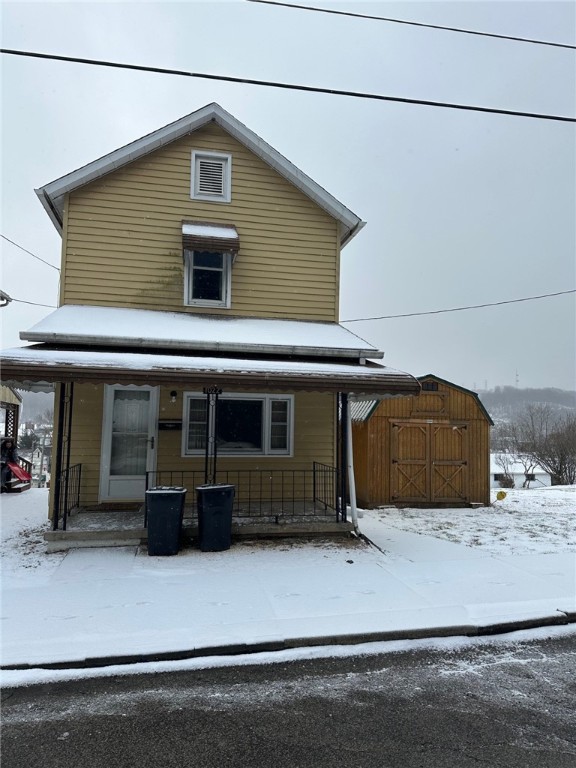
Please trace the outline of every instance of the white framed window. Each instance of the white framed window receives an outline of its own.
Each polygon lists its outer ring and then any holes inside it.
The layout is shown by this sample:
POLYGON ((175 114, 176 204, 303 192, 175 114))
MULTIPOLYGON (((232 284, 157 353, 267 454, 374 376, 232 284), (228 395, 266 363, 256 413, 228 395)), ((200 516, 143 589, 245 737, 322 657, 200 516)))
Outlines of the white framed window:
POLYGON ((231 201, 231 168, 232 160, 231 155, 221 153, 195 150, 192 152, 191 195, 192 199, 227 203, 231 201))
MULTIPOLYGON (((217 419, 210 413, 209 436, 216 439, 218 455, 241 456, 266 455, 278 455, 291 456, 293 449, 293 395, 273 395, 234 393, 220 395, 218 399, 218 410, 217 419)), ((199 393, 184 393, 184 421, 182 455, 191 456, 204 454, 206 449, 207 411, 206 395, 199 393)))
POLYGON ((231 253, 194 250, 184 250, 185 273, 184 288, 184 301, 186 305, 212 307, 230 307, 231 279, 231 253))

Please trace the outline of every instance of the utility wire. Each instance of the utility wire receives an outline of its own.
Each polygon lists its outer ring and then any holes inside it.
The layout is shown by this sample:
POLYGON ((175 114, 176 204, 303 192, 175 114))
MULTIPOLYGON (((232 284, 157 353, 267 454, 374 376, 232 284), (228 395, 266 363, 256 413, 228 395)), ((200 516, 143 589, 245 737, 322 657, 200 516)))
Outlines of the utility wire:
MULTIPOLYGON (((383 316, 374 317, 358 318, 347 320, 340 320, 341 323, 348 323, 388 319, 392 319, 446 313, 476 309, 530 301, 552 297, 574 293, 576 293, 576 288, 571 290, 511 300, 445 309, 430 311, 383 316)), ((49 305, 26 301, 10 297, 10 301, 44 307, 57 308, 53 305, 49 305)))
POLYGON ((54 305, 47 305, 45 304, 28 301, 17 299, 13 297, 11 297, 11 301, 30 305, 51 308, 58 308, 54 305))
POLYGON ((358 318, 347 320, 341 320, 340 323, 351 323, 355 322, 412 317, 427 315, 431 315, 454 312, 483 308, 536 300, 568 294, 576 293, 576 288, 570 290, 547 294, 497 302, 438 310, 374 317, 358 318))
POLYGON ((2 234, 0 234, 2 238, 16 247, 40 261, 54 269, 60 273, 60 269, 54 265, 46 261, 23 247, 2 234))
POLYGON ((400 24, 459 33, 488 37, 506 40, 533 44, 550 46, 576 50, 576 45, 499 34, 483 32, 467 29, 398 19, 323 8, 293 4, 271 0, 246 0, 247 2, 258 3, 263 5, 278 6, 286 8, 331 14, 356 18, 400 24))
POLYGON ((381 95, 377 94, 309 86, 228 76, 121 63, 103 60, 97 60, 11 49, 0 48, 0 53, 19 56, 129 70, 212 80, 268 87, 288 90, 344 96, 356 98, 427 106, 468 111, 537 119, 576 123, 576 117, 516 111, 444 102, 381 95))

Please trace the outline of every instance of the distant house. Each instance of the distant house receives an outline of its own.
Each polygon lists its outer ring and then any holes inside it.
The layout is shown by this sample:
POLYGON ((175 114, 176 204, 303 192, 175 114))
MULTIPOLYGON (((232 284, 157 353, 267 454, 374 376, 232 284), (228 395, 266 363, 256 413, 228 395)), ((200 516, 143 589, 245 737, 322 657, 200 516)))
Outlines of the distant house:
POLYGON ((551 475, 538 465, 532 466, 524 464, 512 455, 492 453, 490 457, 490 486, 492 489, 499 488, 504 488, 543 487, 551 485, 551 475))
POLYGON ((55 427, 50 506, 55 528, 71 506, 99 510, 139 508, 150 485, 184 485, 192 502, 196 485, 222 481, 236 485, 234 520, 273 524, 296 521, 346 523, 347 414, 349 397, 409 395, 421 389, 414 377, 371 361, 384 354, 339 324, 340 251, 365 224, 360 218, 219 105, 213 103, 40 188, 38 196, 63 239, 60 307, 21 338, 36 344, 1 353, 5 381, 56 387, 55 427))
POLYGON ((357 503, 368 508, 389 504, 425 506, 464 506, 470 504, 490 504, 490 495, 488 479, 491 418, 475 393, 431 374, 419 377, 421 392, 410 397, 384 399, 377 401, 351 403, 351 410, 357 503))

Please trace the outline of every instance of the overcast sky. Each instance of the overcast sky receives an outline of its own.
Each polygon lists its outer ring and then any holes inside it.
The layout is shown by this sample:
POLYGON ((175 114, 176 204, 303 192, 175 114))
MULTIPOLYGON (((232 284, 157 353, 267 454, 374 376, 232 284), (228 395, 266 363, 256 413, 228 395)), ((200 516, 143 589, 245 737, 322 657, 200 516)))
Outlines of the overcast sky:
MULTIPOLYGON (((347 98, 6 56, 2 56, 2 234, 56 266, 60 260, 60 239, 33 190, 210 102, 218 102, 368 223, 342 254, 341 320, 347 320, 495 302, 573 289, 576 285, 576 153, 575 124, 347 98)), ((242 2, 77 2, 71 3, 3 3, 2 47, 210 73, 574 117, 576 113, 576 51, 242 2)), ((549 299, 441 315, 350 323, 345 325, 385 351, 385 364, 419 375, 430 372, 469 388, 503 386, 575 388, 575 294, 549 299)), ((575 4, 571 2, 322 2, 323 7, 576 44, 575 4)), ((56 305, 58 273, 4 241, 1 288, 16 299, 56 305)), ((15 302, 0 311, 3 348, 20 344, 18 335, 52 310, 15 302)))

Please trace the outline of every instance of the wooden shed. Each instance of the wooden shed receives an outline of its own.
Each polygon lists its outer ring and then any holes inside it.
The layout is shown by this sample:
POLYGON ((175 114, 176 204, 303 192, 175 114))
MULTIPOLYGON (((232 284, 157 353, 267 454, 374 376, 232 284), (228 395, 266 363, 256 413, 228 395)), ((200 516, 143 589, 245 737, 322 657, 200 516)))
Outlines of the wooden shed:
POLYGON ((422 388, 419 395, 351 404, 354 465, 358 506, 369 508, 390 504, 418 506, 466 506, 472 504, 488 505, 490 501, 490 427, 493 423, 476 393, 431 374, 418 377, 422 388))

